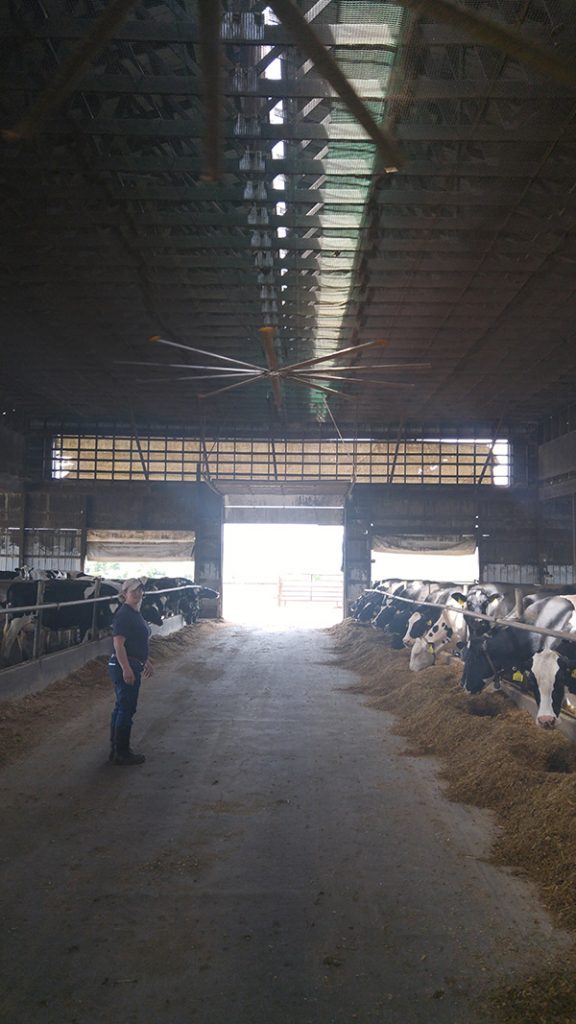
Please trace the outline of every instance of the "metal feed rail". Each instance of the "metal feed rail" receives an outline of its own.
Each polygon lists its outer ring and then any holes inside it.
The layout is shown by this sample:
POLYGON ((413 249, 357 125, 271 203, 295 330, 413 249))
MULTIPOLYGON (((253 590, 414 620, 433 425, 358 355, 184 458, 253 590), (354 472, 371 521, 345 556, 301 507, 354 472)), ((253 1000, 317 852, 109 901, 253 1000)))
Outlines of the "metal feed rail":
MULTIPOLYGON (((23 582, 37 582, 37 604, 15 608, 0 608, 0 615, 17 617, 26 612, 37 612, 38 614, 35 622, 31 662, 35 660, 40 656, 40 644, 42 624, 42 614, 44 610, 57 609, 73 606, 93 604, 91 628, 87 636, 94 640, 97 632, 96 616, 98 603, 106 602, 108 603, 115 602, 119 603, 119 593, 102 597, 98 596, 102 580, 97 579, 94 584, 96 597, 56 603, 42 603, 44 588, 48 580, 28 581, 23 582)), ((200 589, 198 584, 187 584, 179 587, 152 591, 144 591, 143 596, 155 594, 161 594, 182 591, 186 589, 200 589)))
MULTIPOLYGON (((6 615, 29 611, 52 609, 59 609, 65 607, 78 605, 93 604, 100 602, 111 602, 119 599, 119 594, 102 597, 89 598, 57 603, 43 603, 27 606, 20 606, 16 609, 12 608, 0 608, 0 614, 6 615)), ((186 589, 199 589, 199 584, 189 584, 179 587, 153 591, 144 591, 144 596, 155 594, 161 594, 178 591, 186 589)), ((51 581, 44 580, 40 581, 30 581, 42 584, 51 581)))
MULTIPOLYGON (((460 607, 450 606, 450 610, 462 614, 491 623, 493 625, 499 625, 506 626, 557 638, 562 639, 576 643, 576 633, 568 633, 561 631, 546 629, 520 622, 514 619, 503 619, 495 618, 479 613, 472 613, 460 607)), ((434 603, 399 597, 392 595, 392 599, 415 605, 435 608, 444 607, 434 603)), ((375 593, 383 594, 383 591, 371 591, 375 593)))

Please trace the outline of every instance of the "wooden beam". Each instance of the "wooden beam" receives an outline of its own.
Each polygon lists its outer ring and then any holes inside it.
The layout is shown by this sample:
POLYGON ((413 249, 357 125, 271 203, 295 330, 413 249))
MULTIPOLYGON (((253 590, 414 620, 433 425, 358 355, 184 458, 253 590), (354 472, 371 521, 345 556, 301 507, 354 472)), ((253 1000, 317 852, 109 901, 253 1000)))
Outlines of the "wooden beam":
POLYGON ((89 31, 80 45, 62 65, 41 93, 36 102, 24 117, 13 128, 3 130, 2 137, 9 142, 15 142, 31 138, 53 110, 59 106, 73 90, 77 82, 87 68, 94 60, 125 19, 137 0, 110 0, 102 15, 90 23, 89 31))

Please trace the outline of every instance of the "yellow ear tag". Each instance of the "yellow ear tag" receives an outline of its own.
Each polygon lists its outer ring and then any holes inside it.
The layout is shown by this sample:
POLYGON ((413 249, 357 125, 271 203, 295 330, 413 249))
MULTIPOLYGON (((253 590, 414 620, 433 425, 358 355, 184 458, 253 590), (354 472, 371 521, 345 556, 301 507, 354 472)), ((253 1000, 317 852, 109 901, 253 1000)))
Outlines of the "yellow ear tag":
POLYGON ((576 678, 576 669, 572 669, 570 674, 572 678, 576 678))
POLYGON ((522 682, 524 678, 523 673, 519 671, 515 671, 512 677, 513 681, 520 682, 522 682))
POLYGON ((429 626, 433 625, 432 624, 432 620, 427 620, 426 624, 429 626))
POLYGON ((466 601, 462 599, 458 599, 457 603, 461 606, 464 606, 466 603, 466 601))
POLYGON ((428 652, 433 654, 435 653, 434 648, 435 647, 431 644, 428 644, 427 647, 428 652))

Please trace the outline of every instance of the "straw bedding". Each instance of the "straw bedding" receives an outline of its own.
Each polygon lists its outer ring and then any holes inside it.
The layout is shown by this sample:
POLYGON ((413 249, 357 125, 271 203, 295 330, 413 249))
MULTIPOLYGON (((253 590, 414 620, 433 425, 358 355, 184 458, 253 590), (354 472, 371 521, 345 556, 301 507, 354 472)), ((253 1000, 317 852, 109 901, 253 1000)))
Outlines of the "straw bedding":
MULTIPOLYGON (((10 763, 40 743, 46 736, 48 729, 78 717, 86 711, 88 701, 103 700, 111 702, 111 682, 106 668, 107 657, 99 657, 64 678, 53 683, 40 692, 0 703, 0 766, 10 763)), ((157 665, 176 657, 197 644, 206 633, 219 628, 219 624, 211 620, 205 620, 195 625, 187 627, 168 637, 152 637, 151 642, 151 657, 157 665)))
MULTIPOLYGON (((441 776, 446 780, 449 799, 493 810, 499 827, 491 859, 520 871, 536 883, 543 901, 558 926, 576 930, 576 902, 573 885, 576 862, 576 748, 558 732, 540 730, 528 712, 521 710, 501 692, 489 692, 469 697, 459 686, 461 671, 459 665, 438 665, 419 673, 409 672, 408 652, 391 650, 385 635, 347 620, 328 631, 333 639, 338 663, 358 673, 360 680, 349 689, 365 695, 368 705, 396 715, 395 731, 410 740, 409 754, 434 755, 441 759, 441 776)), ((546 971, 541 977, 525 979, 522 985, 503 989, 496 993, 492 1012, 508 1024, 576 1024, 576 954, 565 960, 559 972, 546 971)))

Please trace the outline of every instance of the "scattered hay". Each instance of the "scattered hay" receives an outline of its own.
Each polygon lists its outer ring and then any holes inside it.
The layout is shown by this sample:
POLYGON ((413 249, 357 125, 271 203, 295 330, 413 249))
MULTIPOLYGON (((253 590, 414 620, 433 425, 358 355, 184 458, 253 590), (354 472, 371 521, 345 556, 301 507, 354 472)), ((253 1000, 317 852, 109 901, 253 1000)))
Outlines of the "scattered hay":
POLYGON ((38 693, 29 694, 0 703, 0 765, 5 765, 12 762, 38 744, 54 726, 78 717, 86 711, 87 702, 110 697, 110 681, 106 667, 107 657, 101 657, 86 664, 63 679, 54 682, 38 693))
POLYGON ((561 972, 548 972, 538 976, 525 979, 520 986, 503 986, 496 991, 490 1001, 493 1011, 504 1024, 576 1024, 576 965, 572 963, 561 972))
MULTIPOLYGON (((410 739, 410 755, 434 755, 441 759, 441 776, 447 781, 447 796, 454 801, 493 810, 499 828, 490 859, 521 871, 536 884, 544 904, 559 926, 576 930, 576 902, 571 885, 576 857, 576 748, 559 732, 540 730, 528 712, 520 709, 501 691, 469 696, 459 687, 461 668, 456 664, 436 665, 420 673, 409 672, 407 653, 390 650, 385 635, 344 622, 333 635, 338 663, 359 673, 361 680, 348 689, 365 695, 368 705, 396 715, 395 732, 410 739)), ((519 988, 499 989, 494 1004, 500 1020, 510 1024, 576 1024, 576 962, 567 956, 562 973, 525 980, 519 988)))
MULTIPOLYGON (((0 766, 7 765, 39 744, 45 737, 49 729, 62 723, 76 719, 86 712, 88 704, 111 699, 111 684, 107 669, 107 656, 102 656, 91 661, 62 679, 54 682, 41 691, 0 703, 0 766)), ((151 637, 151 656, 155 664, 159 665, 184 653, 197 644, 200 638, 218 627, 219 623, 206 619, 195 625, 187 627, 168 637, 151 637)))

